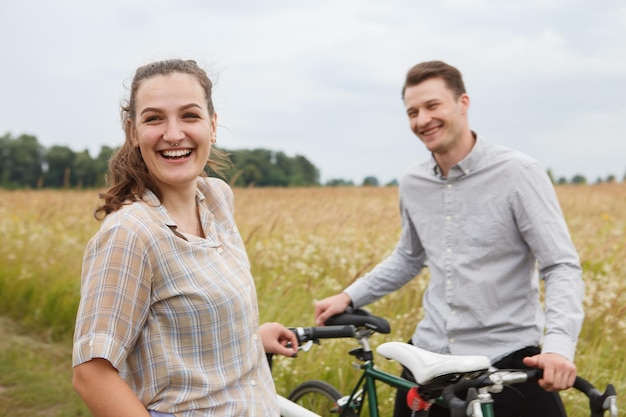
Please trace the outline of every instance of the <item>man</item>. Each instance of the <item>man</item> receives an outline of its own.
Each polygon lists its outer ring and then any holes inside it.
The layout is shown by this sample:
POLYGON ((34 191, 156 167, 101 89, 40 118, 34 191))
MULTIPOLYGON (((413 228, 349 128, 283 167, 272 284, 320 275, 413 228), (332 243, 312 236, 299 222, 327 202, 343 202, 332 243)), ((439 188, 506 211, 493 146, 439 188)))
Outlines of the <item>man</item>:
MULTIPOLYGON (((496 415, 519 415, 526 406, 524 416, 565 416, 558 392, 572 386, 577 373, 573 358, 584 315, 582 305, 584 287, 579 259, 571 239, 553 187, 546 173, 534 160, 516 151, 492 144, 470 129, 468 119, 469 100, 460 72, 455 68, 439 61, 420 63, 409 70, 402 93, 411 129, 423 142, 432 155, 429 159, 410 168, 401 180, 399 188, 402 223, 401 237, 393 253, 367 274, 340 293, 315 303, 316 324, 322 325, 328 317, 344 311, 349 305, 360 308, 399 288, 418 275, 427 262, 430 270, 430 281, 423 298, 424 319, 418 324, 410 343, 434 352, 461 355, 487 355, 499 367, 536 367, 545 370, 541 381, 516 386, 527 398, 520 403, 519 395, 506 391, 496 396, 496 415), (540 302, 537 272, 545 284, 545 310, 540 302)), ((399 392, 394 416, 410 415, 403 393, 399 392)), ((450 415, 442 407, 432 407, 430 416, 450 415)))

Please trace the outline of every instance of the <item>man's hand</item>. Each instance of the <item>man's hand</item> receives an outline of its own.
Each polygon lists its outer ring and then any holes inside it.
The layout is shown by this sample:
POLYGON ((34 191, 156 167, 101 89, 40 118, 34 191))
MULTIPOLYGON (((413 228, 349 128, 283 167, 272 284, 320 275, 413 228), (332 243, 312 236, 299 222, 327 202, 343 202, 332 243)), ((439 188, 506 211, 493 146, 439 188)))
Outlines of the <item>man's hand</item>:
POLYGON ((323 326, 328 318, 337 314, 343 313, 351 303, 351 298, 344 292, 332 296, 319 301, 315 305, 315 321, 317 326, 323 326))
POLYGON ((524 358, 523 361, 526 366, 543 369, 543 377, 538 381, 539 385, 547 391, 554 392, 564 390, 572 387, 574 383, 577 371, 575 364, 560 354, 554 353, 543 353, 537 355, 524 358))
POLYGON ((298 348, 298 341, 295 334, 280 323, 272 322, 268 322, 261 325, 259 329, 264 349, 266 353, 280 354, 289 357, 293 357, 296 355, 298 348), (291 343, 291 347, 287 347, 288 343, 291 343))

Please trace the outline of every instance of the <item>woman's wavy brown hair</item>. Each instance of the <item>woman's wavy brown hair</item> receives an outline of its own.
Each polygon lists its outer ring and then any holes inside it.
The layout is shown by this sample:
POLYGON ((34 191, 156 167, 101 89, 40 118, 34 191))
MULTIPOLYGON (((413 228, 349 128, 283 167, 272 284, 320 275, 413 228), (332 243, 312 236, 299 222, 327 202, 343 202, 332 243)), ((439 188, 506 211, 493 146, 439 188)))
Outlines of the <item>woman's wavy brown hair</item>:
MULTIPOLYGON (((131 140, 131 133, 136 115, 136 95, 139 88, 144 81, 158 75, 168 75, 174 73, 180 73, 192 75, 196 78, 205 92, 208 111, 211 117, 215 112, 212 100, 212 83, 204 70, 199 67, 194 60, 186 60, 174 59, 154 62, 140 67, 136 70, 131 86, 129 100, 121 104, 121 120, 125 135, 125 140, 123 144, 113 155, 109 161, 106 180, 109 188, 98 196, 105 201, 93 212, 96 219, 102 220, 109 214, 119 209, 125 204, 140 200, 148 188, 162 201, 162 194, 157 184, 149 172, 138 147, 134 146, 131 140)), ((207 163, 215 173, 222 174, 230 162, 227 154, 213 147, 207 163)), ((206 176, 204 170, 201 175, 206 176)))

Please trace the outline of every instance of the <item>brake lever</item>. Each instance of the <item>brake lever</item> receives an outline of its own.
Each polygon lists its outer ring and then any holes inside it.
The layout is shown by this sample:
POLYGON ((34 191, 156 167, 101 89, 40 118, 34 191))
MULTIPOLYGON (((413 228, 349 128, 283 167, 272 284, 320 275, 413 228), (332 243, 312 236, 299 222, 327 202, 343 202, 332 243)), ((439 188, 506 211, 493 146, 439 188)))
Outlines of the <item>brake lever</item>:
POLYGON ((308 341, 302 345, 299 346, 298 350, 303 350, 301 351, 307 352, 310 350, 314 343, 312 340, 310 340, 308 341))

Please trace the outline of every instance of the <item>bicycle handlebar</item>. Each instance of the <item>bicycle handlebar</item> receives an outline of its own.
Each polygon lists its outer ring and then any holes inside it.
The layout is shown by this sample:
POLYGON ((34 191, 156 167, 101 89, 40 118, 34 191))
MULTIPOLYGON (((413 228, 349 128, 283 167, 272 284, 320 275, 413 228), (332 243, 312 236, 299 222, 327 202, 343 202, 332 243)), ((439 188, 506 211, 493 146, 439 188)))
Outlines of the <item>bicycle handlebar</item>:
POLYGON ((384 318, 372 315, 368 311, 361 309, 349 309, 344 312, 333 316, 328 319, 325 326, 315 327, 291 327, 289 328, 298 338, 299 343, 304 343, 310 341, 316 342, 321 339, 342 338, 353 338, 357 336, 357 329, 366 329, 371 332, 386 333, 390 333, 390 327, 388 321, 384 318))
POLYGON ((589 382, 582 378, 577 376, 573 387, 584 393, 588 397, 591 411, 591 417, 599 417, 603 416, 605 410, 609 410, 611 416, 617 416, 617 411, 616 392, 614 387, 612 384, 608 384, 604 393, 602 393, 598 390, 589 382))
POLYGON ((301 327, 289 328, 297 337, 300 344, 310 341, 317 341, 321 339, 342 338, 355 337, 355 327, 352 325, 335 325, 333 326, 309 327, 301 327))
MULTIPOLYGON (((528 370, 498 370, 481 376, 474 379, 464 380, 452 385, 443 388, 441 395, 444 401, 448 405, 452 417, 465 417, 468 409, 472 406, 472 402, 477 401, 475 393, 475 389, 499 385, 508 385, 530 381, 535 381, 541 378, 543 372, 538 369, 530 369, 528 370), (459 393, 467 391, 469 394, 465 400, 460 398, 459 393)), ((613 385, 609 384, 603 394, 592 385, 592 384, 581 377, 577 376, 573 387, 584 393, 589 399, 589 405, 591 412, 591 417, 602 417, 605 411, 609 410, 611 417, 617 417, 616 391, 613 385)))

